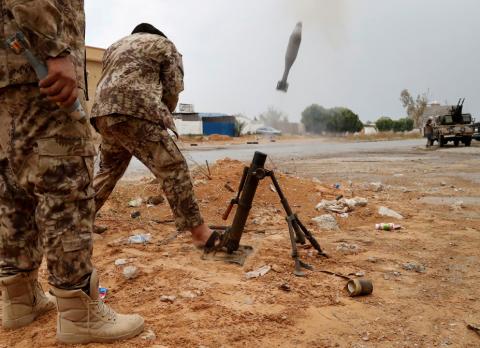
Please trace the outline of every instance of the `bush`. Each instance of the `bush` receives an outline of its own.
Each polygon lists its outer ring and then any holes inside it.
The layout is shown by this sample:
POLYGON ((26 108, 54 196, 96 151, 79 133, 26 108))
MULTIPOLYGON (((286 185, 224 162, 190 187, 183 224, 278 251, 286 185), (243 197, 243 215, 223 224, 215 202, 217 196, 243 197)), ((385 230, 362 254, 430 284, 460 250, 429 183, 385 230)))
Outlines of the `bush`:
POLYGON ((388 117, 382 117, 377 120, 375 124, 378 130, 379 131, 384 132, 388 131, 401 132, 409 131, 413 130, 414 123, 412 119, 408 118, 404 118, 397 120, 393 120, 388 117))
POLYGON ((363 128, 363 123, 359 120, 358 116, 349 109, 341 107, 337 108, 327 109, 317 104, 313 104, 305 109, 302 114, 302 122, 305 126, 305 129, 309 132, 319 134, 323 132, 341 133, 348 132, 360 132, 363 128))

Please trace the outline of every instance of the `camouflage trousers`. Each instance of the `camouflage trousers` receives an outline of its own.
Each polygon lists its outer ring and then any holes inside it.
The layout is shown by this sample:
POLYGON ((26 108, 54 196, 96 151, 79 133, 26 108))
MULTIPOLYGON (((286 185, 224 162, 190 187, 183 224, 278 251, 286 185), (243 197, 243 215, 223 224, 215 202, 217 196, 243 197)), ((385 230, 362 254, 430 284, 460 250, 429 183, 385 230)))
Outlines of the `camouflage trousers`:
POLYGON ((185 231, 204 223, 194 194, 193 187, 186 161, 173 140, 164 128, 151 122, 133 117, 120 115, 114 115, 95 118, 95 126, 102 136, 102 141, 100 149, 100 168, 94 180, 96 211, 101 208, 113 190, 117 182, 122 177, 133 155, 137 158, 160 180, 164 192, 174 215, 176 226, 179 231, 185 231))
POLYGON ((39 93, 37 85, 8 86, 0 90, 0 265, 0 277, 38 269, 45 254, 49 273, 49 283, 56 287, 66 289, 77 289, 87 287, 92 269, 91 259, 92 251, 92 232, 94 215, 93 164, 95 149, 91 140, 91 131, 86 121, 73 121, 70 116, 42 97, 39 93))

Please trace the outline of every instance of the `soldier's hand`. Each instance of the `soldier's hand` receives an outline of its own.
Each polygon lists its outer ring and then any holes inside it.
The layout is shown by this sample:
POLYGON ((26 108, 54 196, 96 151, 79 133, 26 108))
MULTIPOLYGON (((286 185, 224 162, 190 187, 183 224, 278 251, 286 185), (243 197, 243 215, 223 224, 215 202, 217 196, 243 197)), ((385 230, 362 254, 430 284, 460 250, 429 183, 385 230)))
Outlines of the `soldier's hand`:
POLYGON ((73 105, 78 95, 76 76, 75 67, 69 55, 65 57, 53 58, 47 60, 48 72, 48 76, 39 82, 39 84, 41 93, 47 95, 48 99, 63 108, 67 108, 73 105))

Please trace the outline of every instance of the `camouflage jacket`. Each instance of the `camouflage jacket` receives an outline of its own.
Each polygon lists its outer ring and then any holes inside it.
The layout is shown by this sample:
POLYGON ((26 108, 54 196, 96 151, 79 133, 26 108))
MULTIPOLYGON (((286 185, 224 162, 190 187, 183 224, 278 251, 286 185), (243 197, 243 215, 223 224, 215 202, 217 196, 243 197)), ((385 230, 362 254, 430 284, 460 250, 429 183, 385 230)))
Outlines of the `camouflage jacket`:
POLYGON ((84 45, 85 29, 84 0, 0 0, 0 88, 11 85, 33 83, 38 81, 37 77, 25 58, 21 55, 15 55, 10 49, 6 47, 5 40, 19 30, 23 32, 29 41, 32 52, 39 58, 44 61, 48 58, 70 53, 76 66, 79 88, 85 89, 85 76, 84 72, 85 60, 85 49, 84 45))
POLYGON ((115 43, 107 49, 104 55, 102 75, 96 89, 95 101, 92 110, 91 118, 116 114, 131 116, 147 120, 161 125, 176 132, 171 112, 175 109, 179 94, 183 89, 183 68, 181 56, 172 42, 162 36, 143 33, 138 33, 126 37, 115 43))

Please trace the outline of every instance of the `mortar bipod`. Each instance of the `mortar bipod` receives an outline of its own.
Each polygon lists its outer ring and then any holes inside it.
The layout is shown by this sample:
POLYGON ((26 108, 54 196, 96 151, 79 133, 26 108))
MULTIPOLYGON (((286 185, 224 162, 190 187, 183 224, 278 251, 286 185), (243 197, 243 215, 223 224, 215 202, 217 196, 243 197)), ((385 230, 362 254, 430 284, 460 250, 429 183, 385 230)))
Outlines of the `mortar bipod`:
POLYGON ((277 180, 273 171, 267 170, 263 167, 266 161, 267 155, 256 151, 250 167, 245 167, 236 197, 232 199, 230 203, 222 217, 226 221, 234 205, 238 205, 232 226, 226 229, 225 233, 220 236, 218 243, 214 243, 214 247, 205 248, 205 254, 212 252, 225 252, 229 255, 223 259, 227 261, 243 264, 245 257, 244 248, 240 248, 240 242, 243 232, 245 224, 249 214, 259 181, 266 177, 270 177, 282 204, 286 214, 286 219, 289 229, 289 233, 292 249, 292 257, 295 261, 295 274, 298 276, 305 276, 300 268, 312 269, 312 267, 299 259, 297 244, 305 244, 307 239, 318 252, 320 256, 328 257, 322 250, 319 244, 308 229, 304 226, 296 214, 293 213, 289 204, 277 180))

